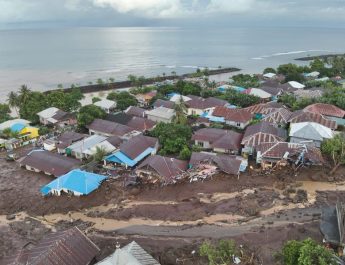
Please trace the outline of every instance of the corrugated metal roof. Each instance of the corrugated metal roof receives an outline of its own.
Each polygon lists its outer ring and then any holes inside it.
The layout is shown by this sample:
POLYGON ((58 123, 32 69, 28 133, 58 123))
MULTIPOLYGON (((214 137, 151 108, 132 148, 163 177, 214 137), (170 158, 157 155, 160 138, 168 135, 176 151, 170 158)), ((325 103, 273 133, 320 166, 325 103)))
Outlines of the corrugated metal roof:
POLYGON ((330 104, 319 103, 315 103, 306 107, 304 110, 311 112, 320 114, 333 117, 343 118, 345 115, 345 111, 338 107, 330 104))
POLYGON ((55 176, 60 176, 79 166, 82 163, 78 160, 47 151, 43 150, 34 150, 27 155, 24 159, 20 161, 20 166, 29 166, 44 172, 51 174, 55 176))
POLYGON ((310 122, 315 122, 334 130, 335 129, 337 128, 337 122, 330 119, 325 118, 324 116, 318 113, 314 113, 304 110, 300 110, 292 113, 289 119, 290 124, 291 123, 310 122))
POLYGON ((131 106, 129 107, 125 110, 125 112, 126 114, 138 117, 143 117, 145 116, 145 112, 146 110, 142 108, 135 106, 131 106))
POLYGON ((42 239, 38 244, 31 249, 27 249, 20 251, 17 255, 3 259, 4 264, 11 265, 88 265, 99 252, 99 248, 90 240, 76 227, 75 227, 68 230, 51 234, 42 239))
POLYGON ((159 140, 157 138, 140 135, 139 135, 129 139, 128 141, 121 144, 120 147, 121 152, 127 155, 129 158, 134 159, 142 153, 149 147, 154 148, 159 140))
POLYGON ((125 125, 114 122, 109 121, 100 119, 95 119, 91 124, 86 127, 90 130, 93 130, 102 133, 112 135, 122 136, 132 131, 133 131, 133 129, 125 125))
POLYGON ((90 148, 107 139, 107 137, 99 135, 93 135, 80 141, 74 143, 68 147, 70 150, 81 153, 90 148))
POLYGON ((288 123, 292 113, 287 109, 283 108, 277 108, 279 109, 275 109, 263 118, 263 121, 265 121, 276 124, 284 124, 288 123))
POLYGON ((252 114, 248 111, 245 109, 230 109, 225 107, 217 106, 212 113, 213 116, 224 117, 225 120, 243 123, 247 123, 248 122, 253 118, 253 114, 252 114))
POLYGON ((311 122, 303 122, 301 123, 296 123, 292 124, 291 123, 289 136, 292 137, 296 137, 313 140, 317 140, 321 141, 324 139, 328 139, 333 137, 333 131, 329 128, 317 123, 311 122))
POLYGON ((192 100, 186 102, 187 107, 190 108, 205 110, 205 109, 212 108, 219 106, 224 106, 228 104, 228 102, 224 100, 212 97, 206 98, 207 99, 200 97, 193 97, 192 100))

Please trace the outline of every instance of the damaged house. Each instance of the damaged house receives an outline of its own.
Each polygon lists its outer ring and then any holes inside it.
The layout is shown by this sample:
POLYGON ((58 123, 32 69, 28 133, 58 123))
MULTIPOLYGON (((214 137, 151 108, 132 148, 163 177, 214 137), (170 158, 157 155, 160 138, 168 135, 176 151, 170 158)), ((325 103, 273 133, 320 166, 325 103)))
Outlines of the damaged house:
POLYGON ((243 135, 240 133, 235 132, 230 130, 226 130, 214 128, 204 128, 200 129, 193 134, 192 139, 194 142, 194 144, 200 147, 205 150, 211 149, 215 152, 221 153, 225 153, 238 154, 241 148, 241 142, 243 135))
POLYGON ((256 147, 257 154, 256 155, 256 162, 261 165, 262 169, 266 169, 271 168, 275 166, 285 166, 290 163, 299 164, 316 165, 320 165, 324 162, 320 150, 317 148, 309 146, 304 144, 284 142, 270 142, 266 143, 263 143, 256 147))
POLYGON ((190 160, 189 165, 190 170, 189 171, 191 181, 195 181, 199 179, 204 179, 212 176, 220 172, 222 172, 231 175, 235 175, 239 177, 240 172, 244 172, 247 166, 248 162, 243 157, 219 154, 203 152, 193 152, 190 160))
POLYGON ((157 183, 161 183, 165 185, 170 184, 176 183, 179 179, 183 178, 184 175, 187 169, 187 162, 173 158, 166 157, 158 155, 154 155, 145 159, 138 167, 135 172, 138 177, 144 182, 157 183))

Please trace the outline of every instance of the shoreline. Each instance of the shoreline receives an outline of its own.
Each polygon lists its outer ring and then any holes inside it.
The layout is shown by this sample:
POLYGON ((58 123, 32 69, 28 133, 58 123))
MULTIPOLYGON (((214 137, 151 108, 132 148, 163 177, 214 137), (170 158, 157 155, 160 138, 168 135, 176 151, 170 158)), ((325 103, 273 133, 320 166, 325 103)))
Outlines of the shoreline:
MULTIPOLYGON (((111 83, 97 84, 79 86, 76 88, 80 89, 83 94, 86 94, 98 92, 104 92, 113 90, 128 89, 133 87, 132 82, 128 80, 124 81, 119 81, 111 83)), ((150 77, 145 79, 144 85, 151 85, 157 82, 161 82, 167 80, 176 80, 180 79, 193 78, 196 73, 196 72, 179 75, 171 75, 156 77, 150 77)), ((241 71, 241 68, 231 67, 226 67, 228 68, 223 68, 211 70, 208 71, 208 76, 212 76, 216 75, 232 73, 241 71)), ((42 93, 47 94, 61 90, 65 92, 69 92, 74 88, 68 87, 70 88, 53 89, 45 91, 42 93)))
POLYGON ((301 61, 310 61, 318 59, 324 59, 338 57, 345 57, 345 53, 343 54, 329 54, 313 56, 309 56, 297 58, 294 60, 301 61))

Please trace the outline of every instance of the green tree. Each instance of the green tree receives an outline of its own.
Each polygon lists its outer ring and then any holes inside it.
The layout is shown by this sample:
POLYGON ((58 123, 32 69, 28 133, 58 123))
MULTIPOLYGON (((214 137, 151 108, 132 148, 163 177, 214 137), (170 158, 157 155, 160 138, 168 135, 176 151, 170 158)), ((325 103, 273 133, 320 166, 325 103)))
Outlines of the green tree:
POLYGON ((0 123, 1 123, 10 119, 11 119, 10 115, 10 111, 11 112, 8 104, 0 104, 0 123))
POLYGON ((188 147, 189 146, 184 146, 182 150, 181 150, 179 154, 179 158, 183 160, 189 160, 191 156, 192 152, 191 151, 188 147))
POLYGON ((49 133, 50 132, 49 128, 44 126, 40 126, 39 129, 39 135, 45 135, 49 133))
POLYGON ((180 100, 180 101, 175 103, 174 107, 175 113, 174 121, 175 123, 184 125, 187 123, 187 119, 186 115, 187 111, 187 107, 181 95, 180 100))
POLYGON ((313 240, 309 238, 302 241, 294 241, 296 240, 289 241, 283 246, 281 254, 282 261, 284 265, 335 265, 337 264, 332 255, 332 251, 329 250, 322 246, 318 244, 313 240))
POLYGON ((93 120, 98 119, 96 118, 100 119, 104 118, 106 115, 105 111, 98 107, 99 106, 91 105, 87 105, 82 107, 81 107, 77 116, 78 126, 81 128, 83 128, 93 122, 93 120))
POLYGON ((338 169, 340 165, 344 165, 345 163, 345 133, 338 133, 340 134, 336 134, 333 138, 327 140, 322 143, 321 148, 322 153, 328 156, 332 161, 334 166, 330 173, 331 174, 332 174, 338 169))
MULTIPOLYGON (((36 92, 29 92, 27 96, 24 96, 28 99, 21 101, 21 103, 19 112, 21 118, 29 120, 33 123, 37 123, 39 122, 39 118, 37 114, 39 112, 49 107, 50 107, 47 102, 46 97, 43 93, 34 91, 36 92)), ((22 95, 21 93, 21 99, 22 97, 23 93, 22 95)))
POLYGON ((237 250, 235 242, 232 240, 221 240, 218 245, 212 245, 212 244, 208 242, 204 242, 200 247, 199 251, 200 255, 208 258, 209 264, 210 265, 222 265, 233 264, 233 255, 237 256, 238 254, 238 250, 237 250))
POLYGON ((18 94, 16 92, 12 91, 8 94, 8 100, 7 100, 10 107, 14 109, 18 117, 19 111, 18 113, 18 108, 20 104, 20 100, 18 94))
POLYGON ((31 91, 26 85, 22 85, 20 89, 19 96, 20 94, 20 104, 21 104, 25 103, 28 99, 30 95, 31 91))
POLYGON ((231 104, 241 107, 246 107, 260 103, 260 98, 252 95, 249 95, 238 92, 234 90, 227 90, 225 93, 219 96, 218 97, 227 101, 231 104))
POLYGON ((258 77, 249 75, 250 74, 237 74, 239 75, 235 75, 232 77, 233 83, 236 86, 247 88, 259 87, 259 81, 258 77))
POLYGON ((263 72, 263 74, 272 73, 276 73, 276 70, 274 68, 268 67, 269 68, 265 68, 263 72))
POLYGON ((120 110, 124 110, 128 108, 130 106, 136 106, 138 103, 135 97, 129 93, 125 91, 117 93, 118 92, 113 92, 108 94, 107 99, 116 101, 117 103, 117 108, 120 110))
POLYGON ((97 102, 102 100, 98 97, 93 97, 92 99, 92 103, 96 103, 97 102))
POLYGON ((106 148, 97 146, 96 149, 96 151, 94 155, 93 156, 93 160, 99 163, 103 161, 103 159, 107 154, 106 148))

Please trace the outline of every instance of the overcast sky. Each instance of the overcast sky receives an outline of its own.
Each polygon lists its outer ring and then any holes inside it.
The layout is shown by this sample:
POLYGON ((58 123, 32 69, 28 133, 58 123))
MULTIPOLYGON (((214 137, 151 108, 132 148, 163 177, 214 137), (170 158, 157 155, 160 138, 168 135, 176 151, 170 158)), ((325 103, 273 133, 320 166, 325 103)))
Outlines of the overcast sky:
POLYGON ((241 25, 311 26, 345 27, 345 0, 0 0, 0 24, 1 28, 32 25, 39 26, 136 26, 157 26, 210 25, 227 23, 226 26, 241 25))

